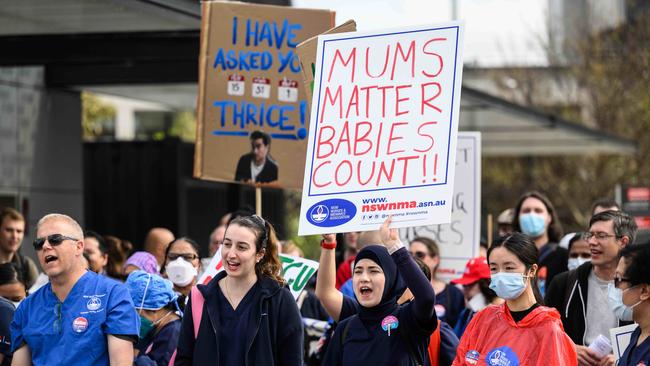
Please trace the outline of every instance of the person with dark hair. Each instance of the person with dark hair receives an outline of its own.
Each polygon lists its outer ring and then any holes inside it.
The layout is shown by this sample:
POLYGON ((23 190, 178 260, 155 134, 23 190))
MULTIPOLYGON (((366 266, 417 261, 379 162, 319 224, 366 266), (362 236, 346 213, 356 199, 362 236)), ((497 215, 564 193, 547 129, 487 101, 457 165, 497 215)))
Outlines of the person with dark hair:
POLYGON ((618 211, 605 211, 593 216, 590 221, 589 231, 583 235, 589 245, 591 256, 591 262, 586 262, 575 269, 558 275, 549 286, 546 296, 546 303, 560 311, 565 330, 577 346, 578 357, 581 365, 599 365, 604 359, 587 347, 601 335, 608 336, 610 328, 630 324, 631 319, 611 306, 608 300, 615 292, 614 279, 620 251, 634 241, 637 229, 635 221, 629 214, 618 211))
POLYGON ((20 250, 24 236, 25 224, 25 220, 22 214, 13 208, 5 208, 0 211, 0 263, 13 263, 20 273, 26 288, 30 288, 35 282, 38 276, 38 269, 32 259, 21 254, 20 250))
POLYGON ((639 245, 631 245, 622 250, 621 257, 618 264, 614 281, 617 291, 616 301, 631 314, 632 318, 638 325, 630 337, 630 342, 618 362, 617 366, 627 366, 646 365, 650 364, 650 300, 650 265, 650 243, 639 245))
POLYGON ((475 314, 487 306, 492 304, 496 305, 500 304, 504 301, 499 298, 493 290, 489 288, 490 282, 490 271, 486 257, 478 257, 468 260, 463 274, 460 278, 450 281, 454 284, 463 286, 464 297, 467 305, 461 312, 458 320, 454 329, 455 334, 459 337, 461 337, 465 329, 475 314))
POLYGON ((554 277, 558 274, 567 271, 568 255, 568 251, 558 245, 563 233, 556 211, 550 200, 542 193, 535 191, 531 191, 522 195, 515 207, 513 227, 514 231, 523 233, 531 237, 539 250, 540 256, 538 260, 539 268, 538 275, 541 293, 544 294, 546 289, 554 277))
POLYGON ((500 297, 506 300, 502 305, 491 305, 476 314, 467 327, 459 345, 454 365, 571 365, 577 365, 577 358, 574 344, 564 332, 558 311, 544 306, 537 282, 539 252, 534 242, 526 235, 516 232, 495 243, 488 250, 488 260, 491 276, 490 288, 500 297))
POLYGON ((269 154, 270 148, 271 138, 267 133, 257 130, 250 134, 251 152, 241 156, 238 162, 234 180, 249 183, 270 183, 278 180, 278 165, 269 154))
POLYGON ((108 257, 106 244, 104 238, 97 233, 91 230, 86 230, 84 233, 84 255, 86 256, 89 263, 89 269, 98 274, 106 274, 106 267, 108 263, 108 257))
POLYGON ((440 262, 440 251, 438 245, 433 239, 426 237, 416 237, 409 243, 409 252, 414 256, 420 259, 429 266, 431 273, 431 284, 436 294, 436 303, 435 308, 437 317, 441 320, 447 322, 452 328, 455 327, 459 314, 465 306, 465 301, 462 292, 457 288, 439 279, 436 275, 440 262))
POLYGON ((136 309, 140 316, 140 326, 139 341, 136 346, 136 356, 134 366, 167 366, 174 356, 181 327, 181 319, 182 313, 177 302, 179 295, 173 291, 173 284, 168 280, 163 278, 158 275, 138 270, 129 274, 125 284, 128 289, 136 309))
POLYGON ((9 366, 12 360, 10 326, 15 310, 26 296, 27 294, 24 283, 22 281, 20 272, 18 272, 14 264, 10 263, 0 264, 0 366, 9 366))
POLYGON ((110 235, 106 235, 104 238, 107 250, 108 259, 106 267, 106 275, 111 278, 122 281, 126 279, 122 272, 124 263, 131 253, 133 249, 132 243, 127 240, 123 240, 117 237, 110 235))
POLYGON ((568 247, 569 254, 568 265, 568 270, 572 270, 587 262, 591 262, 591 252, 588 244, 584 237, 585 233, 583 232, 578 232, 569 240, 568 247))
MULTIPOLYGON (((340 306, 336 318, 344 319, 339 323, 326 352, 324 365, 404 365, 425 364, 429 356, 427 349, 430 337, 439 324, 434 310, 435 294, 430 284, 399 239, 397 229, 389 229, 392 220, 390 216, 382 225, 380 231, 381 245, 371 245, 360 250, 355 259, 353 275, 354 291, 358 301, 358 307, 349 299, 336 290, 332 291, 333 253, 329 253, 336 245, 333 234, 324 235, 322 245, 321 262, 328 262, 331 268, 325 268, 329 291, 326 301, 336 300, 340 306), (397 301, 404 291, 407 286, 414 296, 413 300, 400 306, 397 301)), ((332 308, 331 304, 325 308, 332 308)))
POLYGON ((20 303, 27 295, 26 289, 21 277, 21 273, 17 269, 13 263, 4 263, 0 265, 0 297, 9 300, 17 308, 20 303))
POLYGON ((278 241, 273 226, 261 217, 254 215, 233 219, 227 227, 222 246, 222 258, 224 270, 219 273, 206 285, 199 285, 193 290, 186 308, 177 350, 175 365, 270 365, 303 366, 303 333, 302 320, 297 306, 281 275, 282 266, 278 253, 278 241), (198 309, 193 309, 199 302, 204 304, 198 309))
POLYGON ((591 212, 592 216, 601 212, 608 211, 619 211, 621 210, 619 205, 616 201, 609 199, 604 198, 606 199, 600 199, 595 201, 592 205, 591 212))
POLYGON ((168 246, 165 254, 164 275, 174 283, 174 290, 184 296, 188 296, 191 289, 196 283, 198 274, 201 270, 200 251, 198 243, 189 237, 182 237, 174 240, 168 246))

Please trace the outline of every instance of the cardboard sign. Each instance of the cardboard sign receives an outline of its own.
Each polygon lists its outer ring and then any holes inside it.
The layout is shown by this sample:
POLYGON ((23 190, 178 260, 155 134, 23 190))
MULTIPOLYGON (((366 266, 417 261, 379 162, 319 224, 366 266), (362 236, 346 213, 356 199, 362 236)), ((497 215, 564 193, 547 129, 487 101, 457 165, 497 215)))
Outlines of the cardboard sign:
POLYGON ((637 324, 633 324, 625 326, 610 329, 610 339, 612 346, 614 355, 617 361, 622 355, 629 344, 631 339, 631 335, 638 326, 637 324))
POLYGON ((392 31, 343 33, 319 36, 308 144, 306 159, 299 230, 300 235, 335 232, 376 230, 390 213, 395 227, 418 226, 450 222, 462 73, 463 25, 457 22, 439 26, 411 27, 392 31))
MULTIPOLYGON (((296 300, 309 280, 315 273, 318 269, 319 263, 315 261, 303 258, 280 254, 280 258, 283 268, 283 278, 287 281, 287 285, 296 300)), ((220 272, 224 270, 222 261, 221 248, 219 248, 202 274, 198 279, 197 284, 207 284, 220 272)))
POLYGON ((468 260, 478 256, 480 243, 481 191, 481 136, 479 132, 458 132, 458 138, 454 187, 454 194, 451 204, 451 223, 407 228, 400 229, 400 237, 405 244, 419 236, 428 237, 436 241, 439 246, 441 257, 441 261, 436 275, 445 282, 461 276, 468 260))
POLYGON ((334 13, 326 10, 299 9, 288 7, 209 1, 202 3, 201 49, 199 63, 198 123, 194 170, 194 176, 198 178, 223 181, 244 181, 256 174, 259 183, 269 183, 278 186, 297 188, 301 187, 304 166, 296 163, 296 156, 304 156, 309 122, 306 95, 301 78, 300 64, 295 48, 299 43, 332 27, 334 23, 334 13), (251 164, 254 148, 250 140, 250 133, 257 130, 265 132, 270 138, 265 164, 259 174, 252 172, 251 164))

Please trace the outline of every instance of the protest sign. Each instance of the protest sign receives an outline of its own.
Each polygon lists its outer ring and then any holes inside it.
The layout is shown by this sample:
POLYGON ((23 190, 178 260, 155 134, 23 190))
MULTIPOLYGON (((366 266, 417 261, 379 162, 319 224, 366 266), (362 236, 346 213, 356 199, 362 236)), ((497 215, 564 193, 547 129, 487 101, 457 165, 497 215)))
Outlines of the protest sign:
POLYGON ((450 222, 461 84, 463 25, 456 22, 438 26, 412 27, 392 31, 344 33, 319 36, 299 229, 300 235, 377 229, 389 214, 393 215, 393 227, 417 226, 450 222))
MULTIPOLYGON (((283 278, 287 281, 287 285, 296 300, 309 280, 315 273, 318 269, 319 263, 315 261, 299 257, 291 256, 283 254, 279 254, 283 269, 283 278)), ((211 259, 210 263, 199 278, 196 284, 206 284, 220 272, 224 270, 222 260, 221 247, 211 259)))
POLYGON ((638 326, 637 324, 631 324, 629 325, 610 329, 610 339, 612 346, 614 355, 617 361, 622 355, 629 344, 631 339, 631 335, 638 326))
POLYGON ((402 241, 406 243, 419 236, 428 237, 436 241, 439 247, 441 260, 437 273, 438 278, 447 281, 460 277, 468 260, 478 256, 480 243, 481 191, 481 136, 479 132, 458 132, 458 138, 453 198, 451 202, 451 223, 405 228, 399 230, 402 241))
POLYGON ((195 153, 194 176, 203 179, 247 182, 254 173, 258 183, 270 183, 276 186, 299 188, 302 182, 304 165, 296 163, 296 156, 305 156, 308 118, 306 95, 300 72, 300 65, 295 48, 297 44, 332 27, 334 23, 334 13, 326 10, 300 9, 289 7, 208 1, 202 3, 201 45, 199 59, 199 87, 197 107, 197 139, 195 153), (271 141, 263 146, 253 146, 250 135, 253 131, 263 131, 271 141), (256 153, 267 159, 260 172, 250 168, 256 153))

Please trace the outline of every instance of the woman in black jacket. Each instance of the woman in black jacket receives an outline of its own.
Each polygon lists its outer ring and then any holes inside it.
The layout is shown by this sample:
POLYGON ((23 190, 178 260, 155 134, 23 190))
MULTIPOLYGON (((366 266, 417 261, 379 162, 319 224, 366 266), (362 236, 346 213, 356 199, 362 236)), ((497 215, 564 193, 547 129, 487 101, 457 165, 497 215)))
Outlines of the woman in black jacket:
POLYGON ((349 317, 344 316, 346 306, 343 304, 340 315, 345 319, 339 323, 328 348, 323 365, 421 365, 428 362, 427 346, 431 335, 436 328, 438 321, 434 310, 435 294, 429 282, 402 244, 395 229, 388 229, 391 222, 389 217, 381 227, 382 246, 370 245, 361 250, 356 256, 353 272, 353 285, 355 294, 359 304, 358 313, 349 317), (405 305, 398 305, 397 300, 407 286, 414 295, 414 300, 405 305))
POLYGON ((227 227, 222 247, 222 257, 224 270, 207 284, 197 286, 204 300, 197 336, 195 336, 192 302, 196 297, 192 296, 186 309, 177 351, 176 365, 280 365, 297 366, 302 365, 303 343, 302 321, 296 303, 288 289, 283 287, 277 241, 273 227, 261 217, 255 215, 236 218, 227 227))

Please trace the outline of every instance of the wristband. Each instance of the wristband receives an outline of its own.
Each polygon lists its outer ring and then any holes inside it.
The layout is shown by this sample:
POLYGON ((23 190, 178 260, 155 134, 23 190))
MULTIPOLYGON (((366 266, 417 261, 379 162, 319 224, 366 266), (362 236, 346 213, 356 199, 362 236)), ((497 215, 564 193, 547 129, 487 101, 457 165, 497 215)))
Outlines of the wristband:
POLYGON ((320 243, 320 246, 324 249, 326 249, 331 250, 336 248, 337 244, 334 240, 334 242, 326 242, 323 238, 320 243))
POLYGON ((397 251, 398 250, 404 247, 403 243, 401 241, 397 241, 399 242, 393 244, 390 248, 386 248, 390 255, 391 255, 397 251))

